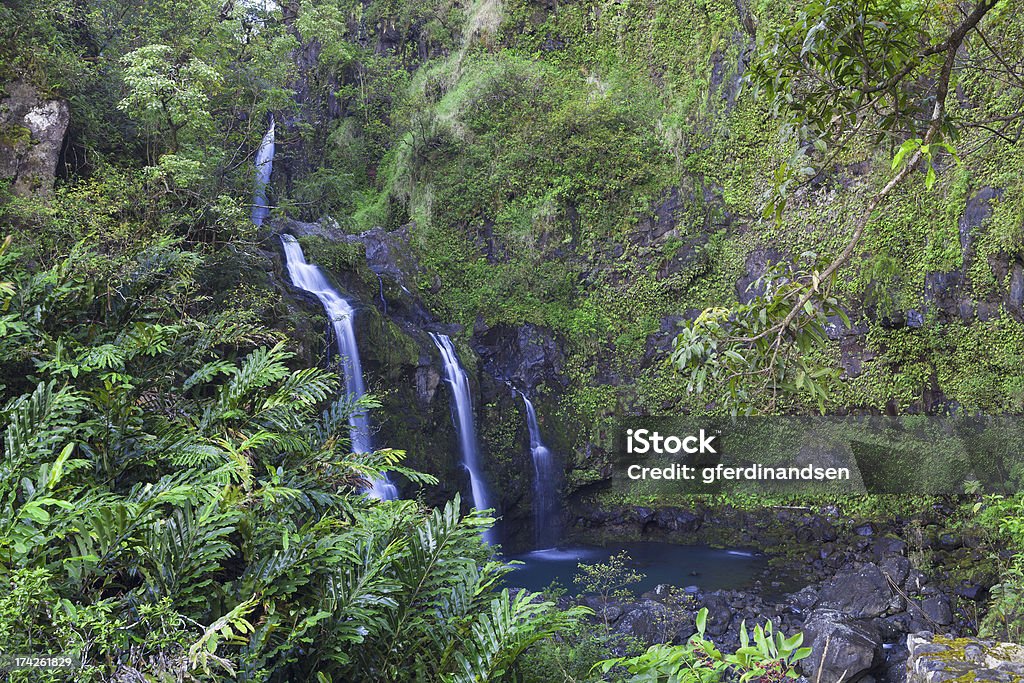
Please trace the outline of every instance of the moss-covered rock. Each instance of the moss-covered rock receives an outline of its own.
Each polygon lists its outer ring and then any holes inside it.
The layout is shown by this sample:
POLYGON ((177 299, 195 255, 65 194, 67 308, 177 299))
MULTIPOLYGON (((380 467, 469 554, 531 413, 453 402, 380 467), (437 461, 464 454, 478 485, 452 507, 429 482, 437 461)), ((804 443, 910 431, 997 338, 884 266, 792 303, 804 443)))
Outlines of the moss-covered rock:
POLYGON ((924 632, 908 635, 907 646, 909 651, 907 683, 924 683, 985 682, 1018 683, 1024 680, 1024 647, 1018 644, 1002 643, 974 638, 955 638, 924 632))

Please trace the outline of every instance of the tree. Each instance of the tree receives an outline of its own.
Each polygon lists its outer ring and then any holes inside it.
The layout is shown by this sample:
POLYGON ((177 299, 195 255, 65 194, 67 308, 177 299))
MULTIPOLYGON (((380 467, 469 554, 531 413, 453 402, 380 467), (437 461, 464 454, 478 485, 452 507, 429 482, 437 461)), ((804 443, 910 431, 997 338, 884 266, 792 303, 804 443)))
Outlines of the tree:
POLYGON ((764 214, 782 220, 788 198, 800 187, 833 168, 839 155, 859 144, 888 145, 894 150, 889 178, 867 197, 842 250, 828 261, 806 254, 806 263, 779 267, 767 274, 752 302, 731 308, 706 310, 678 336, 671 360, 688 376, 690 387, 716 386, 719 405, 733 412, 750 411, 759 401, 764 409, 777 410, 781 398, 806 393, 824 410, 824 398, 838 373, 810 357, 825 342, 828 318, 843 311, 834 289, 839 270, 852 259, 866 230, 895 189, 921 169, 928 189, 935 183, 939 157, 970 151, 956 149, 966 131, 982 131, 991 137, 1019 140, 1024 122, 1024 78, 1016 58, 1006 56, 986 34, 998 31, 1011 3, 1000 0, 982 0, 966 8, 954 3, 900 2, 885 0, 816 0, 804 6, 796 20, 777 33, 771 46, 764 46, 750 71, 749 80, 766 100, 779 123, 781 138, 794 149, 792 157, 778 168, 764 214), (950 91, 977 78, 989 79, 991 87, 1010 87, 1002 113, 979 115, 974 107, 948 103, 950 91))
POLYGON ((208 106, 212 89, 221 83, 222 78, 212 67, 194 56, 178 56, 172 47, 167 45, 148 45, 128 53, 123 59, 125 66, 125 83, 130 92, 117 106, 144 124, 149 134, 155 136, 169 153, 177 153, 181 147, 180 132, 187 127, 199 134, 210 129, 212 121, 208 106))
POLYGON ((626 550, 609 557, 607 562, 590 564, 580 563, 574 581, 584 592, 598 594, 603 604, 602 615, 607 629, 609 625, 607 613, 608 602, 612 599, 628 599, 631 594, 629 587, 644 579, 643 574, 629 566, 631 559, 626 550))

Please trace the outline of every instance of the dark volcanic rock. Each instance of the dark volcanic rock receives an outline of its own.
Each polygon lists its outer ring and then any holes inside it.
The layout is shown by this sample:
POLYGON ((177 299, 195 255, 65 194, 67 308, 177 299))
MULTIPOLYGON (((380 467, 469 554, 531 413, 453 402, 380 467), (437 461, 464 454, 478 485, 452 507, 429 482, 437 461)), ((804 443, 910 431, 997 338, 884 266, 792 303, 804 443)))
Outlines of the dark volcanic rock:
POLYGON ((657 241, 677 226, 677 214, 684 208, 684 200, 678 187, 670 187, 664 194, 659 202, 653 206, 652 216, 641 219, 635 231, 635 238, 639 244, 646 245, 657 241))
POLYGON ((889 610, 894 600, 888 581, 877 565, 867 564, 859 570, 840 572, 823 586, 819 600, 815 607, 835 610, 856 618, 869 618, 881 616, 889 610))
POLYGON ((661 508, 654 514, 654 519, 661 528, 673 531, 680 531, 686 533, 691 533, 699 530, 703 522, 702 518, 696 515, 691 512, 674 508, 661 508))
POLYGON ((992 214, 991 202, 1001 197, 1004 191, 986 186, 981 188, 968 200, 958 225, 960 241, 963 254, 967 255, 973 252, 973 234, 992 214))
POLYGON ((1006 300, 1006 304, 1008 309, 1019 318, 1024 312, 1024 266, 1019 262, 1013 265, 1010 276, 1010 280, 1006 300))
POLYGON ((984 599, 987 592, 984 586, 976 583, 965 583, 957 588, 956 593, 959 596, 972 601, 981 601, 984 599))
POLYGON ((875 669, 881 666, 885 660, 881 635, 876 627, 852 619, 846 615, 833 610, 815 610, 808 617, 804 625, 805 645, 812 647, 812 654, 800 663, 801 672, 813 680, 854 682, 863 680, 875 669))
POLYGON ((563 371, 564 357, 561 343, 550 330, 527 323, 521 326, 499 325, 484 329, 474 337, 474 350, 480 355, 485 370, 497 379, 511 382, 515 386, 531 391, 542 383, 564 388, 569 382, 563 371))
POLYGON ((622 634, 632 636, 646 643, 654 643, 672 639, 675 635, 673 616, 669 608, 662 603, 654 600, 646 599, 625 607, 624 613, 615 623, 615 631, 622 634))
POLYGON ((776 250, 768 248, 759 248, 752 251, 747 258, 745 274, 739 278, 736 284, 736 292, 738 299, 741 303, 748 303, 753 299, 763 294, 763 288, 754 288, 755 282, 764 275, 769 266, 782 260, 782 254, 776 250))
POLYGON ((910 561, 905 557, 901 556, 894 556, 883 558, 880 567, 883 573, 897 585, 903 585, 909 576, 911 568, 910 561))
POLYGON ((927 619, 933 626, 944 627, 949 625, 953 622, 953 617, 948 598, 942 595, 938 595, 928 598, 920 603, 920 608, 927 619))
POLYGON ((710 635, 715 636, 724 634, 729 628, 732 618, 732 611, 725 597, 721 595, 712 593, 705 596, 704 605, 708 610, 707 631, 710 635))

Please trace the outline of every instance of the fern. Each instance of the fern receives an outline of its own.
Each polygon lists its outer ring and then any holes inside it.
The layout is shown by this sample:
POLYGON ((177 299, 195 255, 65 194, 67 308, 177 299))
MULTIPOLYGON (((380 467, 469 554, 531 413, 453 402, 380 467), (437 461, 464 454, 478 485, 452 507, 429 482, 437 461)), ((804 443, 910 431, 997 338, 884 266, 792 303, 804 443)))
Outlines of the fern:
MULTIPOLYGON (((250 313, 209 313, 193 281, 202 259, 171 239, 159 239, 133 254, 99 254, 84 240, 57 266, 0 277, 0 357, 32 370, 45 381, 7 378, 25 393, 2 409, 4 456, 0 461, 0 576, 8 586, 31 576, 31 595, 46 596, 46 608, 27 612, 13 641, 26 642, 44 632, 53 651, 76 652, 97 677, 272 680, 457 681, 493 679, 510 673, 523 650, 575 616, 556 617, 547 603, 498 591, 507 567, 494 559, 479 533, 494 521, 479 512, 462 518, 459 499, 426 513, 416 501, 375 501, 362 494, 367 481, 391 471, 418 485, 437 480, 403 466, 401 449, 351 454, 348 418, 380 405, 373 399, 336 398, 340 378, 329 370, 289 368, 294 355, 250 313)), ((0 246, 0 268, 12 264, 0 246)))
POLYGON ((21 397, 8 404, 3 415, 6 425, 4 436, 4 448, 6 456, 0 467, 0 473, 17 469, 28 463, 36 463, 53 457, 57 450, 73 439, 78 429, 79 418, 85 406, 85 399, 67 387, 56 389, 54 381, 38 385, 31 395, 21 397))
POLYGON ((471 623, 466 640, 452 641, 443 661, 446 669, 453 658, 455 672, 444 677, 452 683, 484 683, 495 680, 500 680, 510 673, 517 658, 528 648, 539 641, 571 626, 575 620, 591 611, 580 607, 564 611, 557 610, 552 602, 540 602, 537 594, 521 591, 512 598, 506 588, 490 602, 490 609, 477 614, 471 623))
POLYGON ((168 596, 184 613, 201 616, 209 602, 208 590, 213 582, 213 574, 221 568, 221 563, 237 551, 229 538, 234 532, 240 517, 237 512, 222 510, 220 499, 214 498, 198 509, 189 502, 168 514, 153 518, 143 533, 138 568, 145 579, 150 599, 155 600, 168 596))

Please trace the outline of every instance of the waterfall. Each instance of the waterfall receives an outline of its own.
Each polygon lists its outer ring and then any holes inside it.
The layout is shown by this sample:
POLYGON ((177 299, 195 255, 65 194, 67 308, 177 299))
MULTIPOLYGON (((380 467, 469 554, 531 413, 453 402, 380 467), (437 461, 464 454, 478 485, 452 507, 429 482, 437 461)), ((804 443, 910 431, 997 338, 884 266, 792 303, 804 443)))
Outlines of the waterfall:
POLYGON ((269 128, 262 139, 255 158, 255 167, 256 173, 254 185, 253 207, 251 216, 252 222, 259 227, 269 215, 267 189, 271 176, 275 149, 275 120, 271 113, 269 128))
MULTIPOLYGON (((338 352, 343 359, 345 388, 346 395, 352 400, 357 400, 366 394, 354 328, 354 311, 350 304, 335 290, 317 267, 307 263, 299 243, 291 235, 282 235, 282 239, 288 272, 293 283, 297 287, 313 294, 320 300, 333 326, 338 352)), ((370 437, 368 419, 364 412, 349 415, 351 449, 355 454, 373 451, 370 437)), ((369 493, 375 497, 386 500, 398 499, 398 490, 386 477, 373 482, 369 493)))
POLYGON ((552 453, 543 443, 534 407, 532 403, 524 393, 519 392, 525 404, 530 443, 530 450, 535 473, 534 488, 534 522, 535 540, 538 547, 545 548, 553 546, 558 541, 558 508, 557 491, 558 475, 552 453))
MULTIPOLYGON (((431 337, 441 354, 446 380, 452 390, 453 404, 453 421, 458 431, 464 466, 469 474, 474 508, 481 510, 492 508, 480 469, 478 447, 475 429, 471 393, 467 375, 459 361, 451 339, 447 335, 430 333, 431 337)), ((493 528, 483 535, 486 542, 493 543, 493 528)))
POLYGON ((385 316, 388 312, 388 307, 384 292, 384 284, 382 275, 378 273, 377 276, 379 284, 379 299, 381 302, 383 309, 382 309, 385 316))

